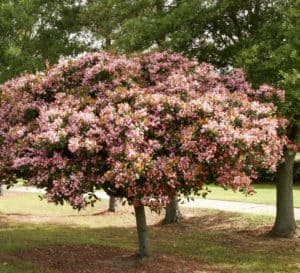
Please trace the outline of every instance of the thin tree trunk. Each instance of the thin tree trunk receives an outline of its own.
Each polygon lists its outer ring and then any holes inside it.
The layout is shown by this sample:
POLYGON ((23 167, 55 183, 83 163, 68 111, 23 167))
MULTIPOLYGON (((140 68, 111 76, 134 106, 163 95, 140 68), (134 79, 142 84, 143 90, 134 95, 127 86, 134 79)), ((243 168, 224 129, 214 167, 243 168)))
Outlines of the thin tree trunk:
POLYGON ((276 218, 275 223, 271 232, 271 236, 276 237, 292 237, 295 235, 297 227, 294 215, 293 196, 293 168, 295 156, 295 152, 291 150, 286 150, 284 153, 285 162, 280 165, 277 172, 276 185, 277 193, 276 210, 276 218))
POLYGON ((4 194, 5 188, 4 190, 5 186, 4 185, 0 185, 0 196, 3 196, 4 194))
POLYGON ((115 197, 110 196, 109 201, 109 206, 108 211, 110 212, 114 212, 118 211, 119 205, 119 199, 115 197))
POLYGON ((180 211, 178 202, 178 198, 175 194, 171 199, 171 201, 169 205, 167 206, 166 211, 164 222, 166 224, 177 223, 181 222, 182 218, 182 215, 180 211))
POLYGON ((150 258, 152 255, 152 251, 150 245, 146 222, 145 209, 143 205, 134 207, 135 211, 136 223, 137 227, 138 239, 139 249, 139 253, 141 258, 150 258))
POLYGON ((105 37, 105 41, 104 46, 105 50, 108 50, 110 48, 111 44, 111 39, 109 38, 110 34, 105 37))
MULTIPOLYGON (((156 8, 157 12, 157 13, 162 14, 164 10, 165 5, 167 1, 163 0, 155 0, 154 4, 156 8)), ((167 35, 165 34, 167 33, 162 33, 162 36, 157 38, 156 41, 158 45, 158 46, 162 46, 164 42, 166 42, 167 35)))

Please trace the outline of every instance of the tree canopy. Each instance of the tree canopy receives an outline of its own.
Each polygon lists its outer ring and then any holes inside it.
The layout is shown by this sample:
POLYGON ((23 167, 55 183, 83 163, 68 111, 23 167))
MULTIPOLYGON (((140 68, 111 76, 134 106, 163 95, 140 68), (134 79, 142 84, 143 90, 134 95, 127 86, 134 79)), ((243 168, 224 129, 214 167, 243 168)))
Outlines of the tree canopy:
POLYGON ((85 204, 83 194, 100 187, 112 195, 125 197, 131 202, 140 202, 154 207, 164 205, 170 196, 178 191, 187 194, 201 190, 204 183, 217 182, 225 187, 236 189, 243 188, 247 189, 259 166, 275 171, 285 139, 277 136, 277 127, 284 126, 284 122, 273 117, 276 108, 270 103, 258 102, 258 98, 268 100, 275 98, 283 99, 283 92, 264 85, 255 91, 245 80, 241 70, 221 78, 211 65, 188 60, 177 54, 153 53, 131 58, 104 53, 93 53, 74 60, 68 60, 48 69, 44 73, 30 74, 7 82, 1 86, 1 115, 2 177, 8 179, 7 169, 27 176, 31 184, 46 188, 48 199, 57 202, 68 201, 75 207, 79 208, 85 204))
POLYGON ((280 20, 273 20, 269 22, 265 22, 259 32, 250 38, 249 46, 245 48, 237 55, 235 63, 246 70, 248 77, 254 84, 259 85, 265 82, 272 84, 286 90, 286 100, 284 104, 278 104, 280 114, 289 118, 292 126, 300 122, 300 71, 299 60, 300 62, 299 52, 300 38, 298 34, 300 30, 300 1, 297 0, 288 5, 281 7, 276 10, 280 20))
POLYGON ((114 47, 118 50, 125 52, 133 52, 146 50, 153 47, 160 49, 166 49, 181 53, 189 57, 196 57, 200 61, 205 61, 213 64, 220 68, 232 65, 235 58, 236 53, 248 46, 248 39, 259 31, 263 23, 276 21, 278 16, 276 12, 276 8, 281 5, 283 1, 273 0, 220 0, 216 1, 198 0, 194 0, 168 1, 160 0, 158 1, 143 1, 148 3, 148 12, 128 19, 115 31, 114 40, 114 47))

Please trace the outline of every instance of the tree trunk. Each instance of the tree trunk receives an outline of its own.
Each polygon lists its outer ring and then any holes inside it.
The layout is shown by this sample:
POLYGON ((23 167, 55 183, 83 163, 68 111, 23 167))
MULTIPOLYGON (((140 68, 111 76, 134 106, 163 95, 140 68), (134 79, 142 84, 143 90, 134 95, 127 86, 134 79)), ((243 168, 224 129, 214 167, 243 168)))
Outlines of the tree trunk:
POLYGON ((4 190, 5 186, 1 184, 0 185, 0 196, 3 196, 4 194, 5 188, 4 190))
POLYGON ((111 47, 111 42, 112 42, 110 38, 110 34, 108 34, 105 38, 104 45, 104 49, 107 50, 111 47))
POLYGON ((109 201, 109 206, 108 211, 111 212, 116 212, 118 210, 119 206, 119 199, 115 197, 110 196, 109 201))
MULTIPOLYGON (((154 4, 158 14, 162 14, 163 13, 166 2, 165 0, 155 0, 154 4)), ((162 33, 160 37, 157 37, 156 41, 158 45, 158 46, 162 46, 163 44, 166 40, 166 33, 162 33)))
POLYGON ((284 153, 285 162, 280 165, 277 174, 276 183, 277 195, 276 210, 276 218, 275 223, 271 232, 271 236, 276 237, 294 237, 297 228, 296 223, 294 216, 293 195, 293 168, 295 156, 295 152, 291 150, 286 150, 284 153))
POLYGON ((178 199, 176 195, 174 195, 171 199, 171 201, 169 205, 167 206, 166 211, 164 222, 166 224, 177 223, 181 222, 182 216, 182 215, 179 208, 178 199))
POLYGON ((141 258, 150 258, 152 255, 147 228, 146 221, 145 210, 144 206, 140 206, 134 207, 135 211, 136 222, 137 228, 138 237, 139 249, 139 253, 141 258))

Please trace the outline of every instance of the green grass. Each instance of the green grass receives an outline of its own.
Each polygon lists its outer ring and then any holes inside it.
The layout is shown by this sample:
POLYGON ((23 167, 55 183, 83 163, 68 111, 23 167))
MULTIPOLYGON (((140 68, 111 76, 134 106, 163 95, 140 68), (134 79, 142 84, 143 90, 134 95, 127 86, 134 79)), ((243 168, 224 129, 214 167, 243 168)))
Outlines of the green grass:
POLYGON ((60 223, 71 225, 87 226, 92 228, 95 227, 100 227, 109 225, 113 226, 117 225, 119 219, 113 218, 106 219, 105 223, 100 221, 95 223, 95 214, 100 214, 108 208, 108 200, 105 199, 100 202, 97 202, 94 207, 88 207, 79 211, 73 209, 68 205, 56 205, 52 203, 48 203, 45 199, 41 200, 38 193, 26 193, 12 193, 8 196, 6 196, 10 193, 7 193, 2 200, 0 198, 0 217, 2 212, 8 215, 13 216, 21 218, 32 217, 41 217, 47 219, 47 217, 55 217, 55 222, 60 223))
POLYGON ((263 247, 250 249, 251 245, 248 247, 230 244, 233 242, 222 241, 221 237, 230 237, 224 232, 218 232, 214 234, 198 231, 182 236, 181 238, 172 234, 155 234, 156 238, 156 248, 160 249, 163 248, 172 253, 174 252, 186 255, 191 255, 195 257, 200 257, 205 263, 221 265, 224 269, 235 270, 234 272, 291 272, 299 272, 299 268, 294 266, 297 262, 295 251, 295 248, 288 249, 288 247, 283 247, 291 255, 291 259, 279 250, 273 249, 273 250, 268 247, 263 247))
MULTIPOLYGON (((234 213, 227 213, 208 210, 189 209, 182 211, 186 214, 194 216, 180 225, 169 225, 165 226, 157 225, 150 227, 150 235, 155 253, 165 254, 178 254, 191 259, 195 259, 207 264, 215 265, 230 272, 245 273, 257 273, 280 272, 299 273, 299 243, 288 239, 282 240, 275 240, 268 238, 246 235, 241 231, 246 230, 251 231, 262 225, 271 225, 274 221, 273 217, 251 216, 234 213)), ((17 259, 15 253, 20 250, 61 245, 77 245, 106 246, 129 249, 137 251, 136 240, 136 230, 134 224, 134 216, 128 213, 101 215, 92 215, 108 207, 106 202, 100 203, 94 208, 90 208, 79 213, 67 207, 55 206, 39 200, 36 194, 28 193, 12 194, 0 200, 0 272, 7 273, 37 273, 43 271, 35 264, 17 259), (15 217, 16 221, 2 221, 6 217, 15 217)))
MULTIPOLYGON (((300 270, 296 265, 298 261, 297 249, 288 245, 279 249, 273 249, 268 246, 254 247, 250 245, 241 247, 227 242, 222 242, 222 238, 228 236, 225 232, 209 233, 202 230, 189 231, 187 234, 175 232, 180 228, 175 227, 171 230, 175 233, 164 232, 164 229, 160 230, 154 228, 150 228, 150 237, 154 248, 154 252, 158 252, 168 254, 178 254, 195 259, 198 259, 205 263, 219 266, 230 271, 245 273, 250 272, 254 273, 283 272, 296 273, 300 270)), ((34 265, 17 260, 12 259, 14 251, 27 248, 44 247, 50 245, 88 245, 107 246, 130 249, 136 249, 136 233, 134 228, 128 228, 112 227, 92 229, 86 228, 73 228, 66 226, 56 226, 42 225, 38 226, 26 225, 19 225, 1 226, 1 237, 6 239, 0 239, 1 246, 0 249, 0 272, 25 272, 38 272, 34 265), (9 247, 2 247, 8 243, 9 241, 9 247), (6 265, 1 261, 6 261, 6 265)))
POLYGON ((300 153, 297 153, 295 159, 295 161, 300 162, 300 153))
MULTIPOLYGON (((244 194, 239 192, 235 192, 231 190, 225 190, 218 186, 213 185, 209 185, 209 189, 212 191, 205 197, 208 199, 223 200, 232 201, 247 202, 252 203, 267 204, 276 205, 276 192, 275 185, 269 184, 254 184, 253 186, 256 192, 255 194, 245 196, 244 194)), ((294 186, 294 207, 300 207, 300 186, 294 186)))

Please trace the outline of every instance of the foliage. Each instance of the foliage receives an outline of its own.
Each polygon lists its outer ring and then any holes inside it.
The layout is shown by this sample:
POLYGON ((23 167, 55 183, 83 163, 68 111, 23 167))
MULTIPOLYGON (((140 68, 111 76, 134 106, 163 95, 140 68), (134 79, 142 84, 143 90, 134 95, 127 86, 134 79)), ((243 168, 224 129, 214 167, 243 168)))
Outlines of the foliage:
POLYGON ((61 1, 53 0, 45 1, 41 0, 21 1, 17 0, 7 1, 0 0, 0 83, 8 79, 18 76, 22 73, 27 72, 27 73, 34 72, 38 70, 45 69, 46 63, 55 64, 61 56, 76 54, 83 50, 86 46, 83 41, 77 40, 80 30, 79 19, 78 15, 80 10, 80 6, 77 0, 67 0, 61 1))
POLYGON ((79 19, 82 29, 86 32, 90 32, 95 43, 93 47, 109 49, 111 45, 112 40, 116 31, 123 23, 131 18, 135 18, 142 13, 141 12, 145 14, 145 10, 147 10, 147 5, 149 5, 149 1, 147 0, 130 1, 126 0, 104 0, 100 1, 92 0, 88 0, 84 6, 80 11, 79 19))
POLYGON ((139 56, 127 57, 104 53, 90 53, 75 59, 67 60, 40 73, 27 75, 7 82, 1 86, 0 133, 2 139, 0 176, 10 182, 15 173, 29 179, 30 184, 47 189, 47 200, 58 203, 69 201, 74 208, 80 208, 94 201, 92 193, 95 188, 102 188, 112 196, 125 197, 129 203, 147 205, 155 210, 169 202, 169 197, 178 192, 187 194, 200 192, 204 183, 216 182, 227 188, 250 190, 249 185, 258 167, 275 171, 286 138, 279 134, 287 122, 274 116, 276 109, 269 99, 283 99, 284 92, 264 85, 255 91, 246 81, 240 69, 222 78, 211 65, 190 61, 179 54, 172 54, 155 52, 139 56))
POLYGON ((263 81, 286 90, 286 99, 285 103, 279 103, 278 111, 280 115, 287 117, 290 121, 290 130, 288 134, 291 140, 300 145, 300 136, 299 127, 300 117, 299 113, 300 105, 300 71, 299 62, 300 64, 299 49, 300 39, 298 34, 300 30, 300 0, 295 1, 285 1, 285 5, 280 6, 276 11, 280 19, 265 22, 260 30, 250 40, 250 46, 241 51, 236 57, 235 63, 244 68, 247 72, 248 78, 256 85, 260 85, 263 81))
POLYGON ((114 47, 118 50, 124 52, 139 52, 151 48, 166 49, 181 53, 189 57, 195 57, 200 61, 210 62, 220 68, 223 68, 233 64, 237 52, 249 45, 249 37, 252 37, 261 27, 266 22, 272 22, 278 20, 278 13, 275 12, 278 5, 282 4, 283 0, 266 0, 262 1, 252 0, 220 0, 214 1, 200 0, 191 0, 171 1, 160 0, 156 1, 144 1, 146 6, 140 13, 123 21, 119 28, 114 31, 114 47))

